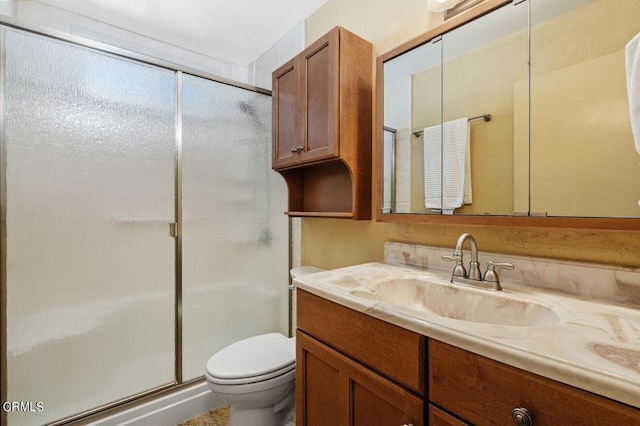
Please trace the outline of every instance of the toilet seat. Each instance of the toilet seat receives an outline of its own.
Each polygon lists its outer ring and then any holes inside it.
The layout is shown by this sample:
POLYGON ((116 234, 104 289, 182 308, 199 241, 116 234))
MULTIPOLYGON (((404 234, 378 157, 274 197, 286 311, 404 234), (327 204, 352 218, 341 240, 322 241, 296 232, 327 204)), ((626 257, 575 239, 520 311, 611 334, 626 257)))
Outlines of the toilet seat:
POLYGON ((295 369, 295 341, 279 333, 269 333, 241 340, 222 349, 209 359, 206 366, 206 376, 210 382, 221 385, 239 385, 259 382, 285 375, 295 369))

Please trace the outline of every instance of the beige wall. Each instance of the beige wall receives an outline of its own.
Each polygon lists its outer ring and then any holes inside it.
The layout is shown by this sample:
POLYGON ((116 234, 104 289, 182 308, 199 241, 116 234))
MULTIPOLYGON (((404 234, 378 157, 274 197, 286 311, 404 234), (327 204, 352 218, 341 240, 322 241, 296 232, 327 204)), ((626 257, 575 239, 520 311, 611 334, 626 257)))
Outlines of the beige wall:
POLYGON ((556 216, 582 215, 596 217, 636 217, 640 215, 640 206, 636 203, 640 198, 640 171, 630 124, 624 67, 624 51, 619 51, 535 77, 532 82, 531 133, 531 211, 544 212, 556 216))
MULTIPOLYGON (((493 227, 455 226, 420 224, 391 224, 372 221, 355 221, 336 219, 304 218, 302 222, 303 263, 328 268, 333 268, 382 259, 383 243, 389 240, 417 243, 452 248, 461 232, 472 232, 478 241, 480 250, 486 251, 576 260, 634 266, 640 267, 640 233, 526 228, 522 229, 493 227)), ((330 0, 306 21, 306 41, 307 45, 336 25, 341 25, 373 43, 375 56, 379 55, 414 37, 441 22, 441 17, 427 13, 425 0, 330 0)), ((378 171, 374 169, 374 183, 378 171)))

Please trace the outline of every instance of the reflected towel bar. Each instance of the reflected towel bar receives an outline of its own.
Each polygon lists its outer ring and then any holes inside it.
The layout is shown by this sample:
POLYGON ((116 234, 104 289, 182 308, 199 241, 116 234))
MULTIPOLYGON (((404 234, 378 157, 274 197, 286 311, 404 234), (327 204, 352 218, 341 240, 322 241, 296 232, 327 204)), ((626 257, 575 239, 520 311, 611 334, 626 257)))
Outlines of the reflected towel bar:
MULTIPOLYGON (((491 121, 492 117, 491 114, 485 114, 481 115, 468 118, 468 121, 476 120, 478 119, 482 119, 486 122, 487 122, 491 121)), ((413 132, 414 137, 418 137, 422 135, 423 131, 416 131, 418 132, 413 132)))

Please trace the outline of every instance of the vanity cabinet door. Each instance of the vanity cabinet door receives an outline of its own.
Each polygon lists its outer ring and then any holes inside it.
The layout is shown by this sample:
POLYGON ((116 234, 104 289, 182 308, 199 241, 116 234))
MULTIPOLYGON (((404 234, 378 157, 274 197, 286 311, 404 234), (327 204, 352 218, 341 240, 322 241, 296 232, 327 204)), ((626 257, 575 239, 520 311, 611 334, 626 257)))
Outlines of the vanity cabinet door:
POLYGON ((303 426, 324 426, 328 425, 345 426, 396 426, 407 424, 418 426, 424 424, 424 401, 416 396, 302 332, 298 331, 296 338, 297 350, 296 381, 296 424, 303 426))
POLYGON ((296 373, 296 424, 309 426, 340 425, 340 383, 341 379, 340 366, 336 356, 302 332, 298 331, 296 335, 297 354, 296 373))
POLYGON ((429 426, 471 426, 467 423, 462 421, 429 403, 428 408, 428 421, 429 426))
POLYGON ((482 425, 496 424, 503 425, 515 424, 512 418, 512 410, 516 408, 524 408, 532 415, 533 425, 539 426, 572 425, 615 426, 640 424, 640 410, 613 401, 579 389, 536 375, 434 340, 429 340, 429 400, 473 424, 482 425))

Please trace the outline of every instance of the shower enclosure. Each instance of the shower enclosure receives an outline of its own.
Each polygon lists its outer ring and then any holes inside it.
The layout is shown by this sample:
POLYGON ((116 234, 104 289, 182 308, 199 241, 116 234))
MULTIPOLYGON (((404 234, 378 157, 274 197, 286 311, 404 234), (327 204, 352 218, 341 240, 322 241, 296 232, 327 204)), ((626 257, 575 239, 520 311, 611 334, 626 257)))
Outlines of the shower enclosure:
POLYGON ((288 332, 288 223, 284 211, 286 188, 280 178, 270 170, 271 99, 267 92, 226 81, 218 81, 168 64, 83 40, 31 32, 12 26, 0 26, 0 118, 2 239, 3 401, 21 402, 20 409, 8 410, 8 425, 59 424, 201 378, 208 358, 220 348, 243 337, 271 331, 288 332))

